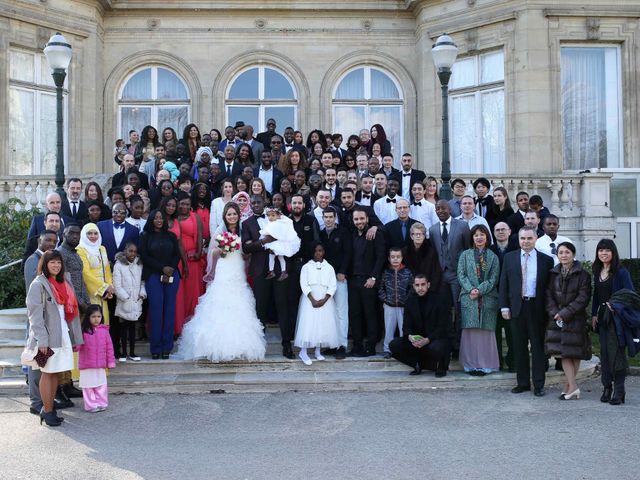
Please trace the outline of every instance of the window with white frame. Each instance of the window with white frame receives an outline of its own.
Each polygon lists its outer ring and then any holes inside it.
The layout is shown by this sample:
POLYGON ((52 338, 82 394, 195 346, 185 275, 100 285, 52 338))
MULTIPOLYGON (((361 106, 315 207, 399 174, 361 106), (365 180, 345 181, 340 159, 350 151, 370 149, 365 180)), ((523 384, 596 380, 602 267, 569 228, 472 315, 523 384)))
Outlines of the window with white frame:
POLYGON ((403 151, 403 137, 404 103, 402 91, 398 81, 389 73, 377 67, 369 66, 355 68, 344 74, 338 82, 334 92, 332 101, 333 123, 333 132, 341 133, 346 140, 352 134, 358 135, 360 130, 369 128, 375 124, 383 125, 397 164, 403 151))
MULTIPOLYGON (((28 50, 10 49, 9 54, 9 175, 54 175, 57 152, 57 133, 56 88, 44 54, 28 50)), ((63 89, 64 103, 63 115, 66 120, 66 112, 68 75, 63 89)), ((66 127, 64 131, 66 147, 66 127)))
POLYGON ((449 87, 450 152, 452 169, 454 173, 493 174, 505 173, 506 168, 505 155, 504 71, 504 52, 500 50, 458 59, 453 66, 449 87))
POLYGON ((129 136, 128 131, 133 130, 140 132, 147 125, 152 125, 160 132, 167 127, 174 128, 179 138, 182 136, 183 130, 189 122, 191 103, 188 87, 180 76, 166 67, 160 66, 146 66, 131 73, 122 85, 118 98, 118 130, 120 138, 127 140, 129 136))
POLYGON ((227 125, 233 126, 236 122, 241 121, 248 125, 252 125, 256 132, 266 131, 266 120, 272 118, 276 120, 277 130, 281 132, 289 126, 297 129, 297 94, 293 82, 282 72, 272 67, 252 67, 239 73, 231 82, 226 95, 226 117, 227 125))
POLYGON ((621 91, 620 48, 616 46, 584 45, 566 46, 561 47, 561 77, 563 148, 564 168, 570 170, 580 170, 592 168, 619 168, 624 166, 622 142, 621 91))

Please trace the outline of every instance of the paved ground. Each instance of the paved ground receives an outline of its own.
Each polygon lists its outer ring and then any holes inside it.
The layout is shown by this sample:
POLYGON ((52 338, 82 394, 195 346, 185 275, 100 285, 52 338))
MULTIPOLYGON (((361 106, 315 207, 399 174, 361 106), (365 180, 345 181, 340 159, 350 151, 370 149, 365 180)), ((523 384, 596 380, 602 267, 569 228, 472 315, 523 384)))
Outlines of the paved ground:
POLYGON ((199 479, 459 479, 638 479, 638 420, 640 416, 640 377, 630 377, 627 386, 627 405, 618 407, 599 403, 600 387, 597 379, 583 384, 583 397, 580 401, 559 402, 557 388, 551 389, 543 399, 527 394, 514 395, 503 389, 417 392, 213 395, 132 395, 112 396, 109 411, 90 415, 77 408, 65 411, 66 421, 57 429, 40 426, 36 417, 25 412, 26 398, 0 397, 0 420, 1 424, 0 478, 5 479, 199 479))

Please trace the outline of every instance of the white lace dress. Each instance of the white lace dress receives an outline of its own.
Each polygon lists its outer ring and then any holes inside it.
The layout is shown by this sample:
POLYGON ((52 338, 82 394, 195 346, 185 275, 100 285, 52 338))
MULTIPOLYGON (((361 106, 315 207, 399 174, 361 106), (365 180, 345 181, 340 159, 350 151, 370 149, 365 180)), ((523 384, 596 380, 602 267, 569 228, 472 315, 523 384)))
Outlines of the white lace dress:
POLYGON ((239 359, 253 361, 264 359, 266 347, 263 327, 256 315, 254 295, 246 281, 245 266, 241 251, 237 251, 217 260, 213 281, 208 284, 205 294, 200 297, 193 317, 184 327, 176 356, 185 359, 207 358, 212 361, 229 361, 239 359))

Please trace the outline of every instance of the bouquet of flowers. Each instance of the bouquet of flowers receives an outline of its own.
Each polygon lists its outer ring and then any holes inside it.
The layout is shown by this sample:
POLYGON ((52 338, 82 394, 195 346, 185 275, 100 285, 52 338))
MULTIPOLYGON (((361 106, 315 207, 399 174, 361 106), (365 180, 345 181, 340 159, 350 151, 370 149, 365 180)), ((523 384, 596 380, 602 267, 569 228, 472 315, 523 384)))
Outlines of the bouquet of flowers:
POLYGON ((228 232, 223 232, 216 237, 217 245, 220 250, 221 257, 224 257, 228 254, 240 249, 241 244, 241 240, 236 234, 228 232))

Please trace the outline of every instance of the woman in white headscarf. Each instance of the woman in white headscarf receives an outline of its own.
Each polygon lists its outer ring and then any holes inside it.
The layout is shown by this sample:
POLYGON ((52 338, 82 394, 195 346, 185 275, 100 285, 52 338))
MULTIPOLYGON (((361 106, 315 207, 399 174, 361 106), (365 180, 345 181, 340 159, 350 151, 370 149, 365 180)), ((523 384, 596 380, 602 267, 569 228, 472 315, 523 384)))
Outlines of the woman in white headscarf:
POLYGON ((115 292, 113 285, 112 274, 105 247, 102 244, 101 234, 95 223, 87 223, 82 229, 79 245, 76 249, 83 263, 83 278, 90 297, 90 303, 102 306, 104 324, 109 325, 109 311, 107 303, 108 299, 112 298, 115 292))

